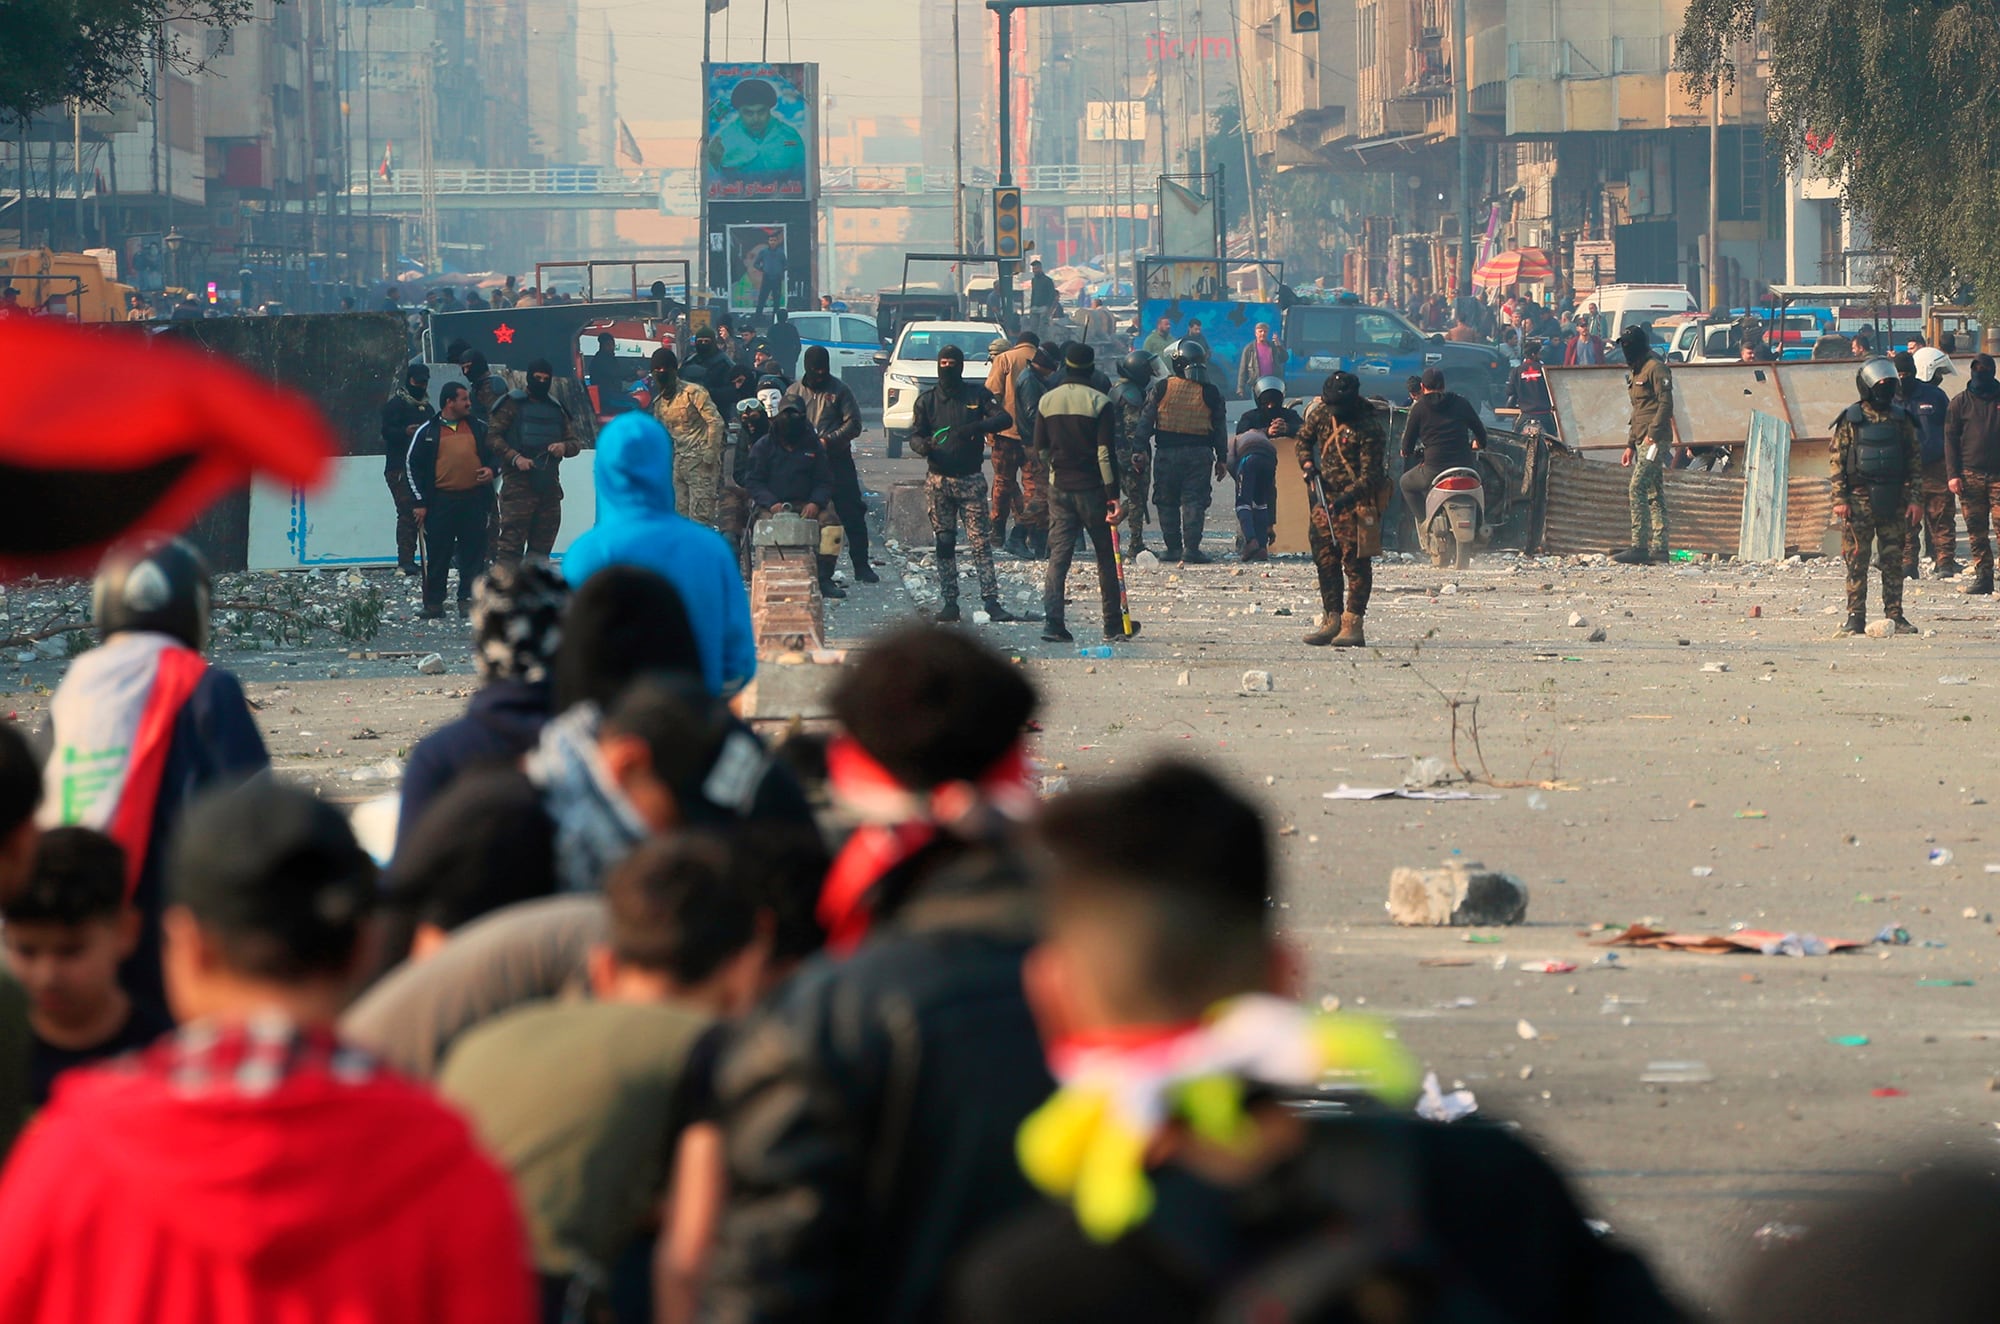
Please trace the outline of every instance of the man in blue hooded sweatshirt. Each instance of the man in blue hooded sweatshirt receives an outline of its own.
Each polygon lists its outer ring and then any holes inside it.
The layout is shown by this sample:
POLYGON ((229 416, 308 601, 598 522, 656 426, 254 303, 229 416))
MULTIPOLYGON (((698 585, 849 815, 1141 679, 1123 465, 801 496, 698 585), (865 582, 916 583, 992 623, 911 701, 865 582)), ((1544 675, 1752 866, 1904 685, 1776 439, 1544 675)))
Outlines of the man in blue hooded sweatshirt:
POLYGON ((572 587, 578 587, 599 570, 614 564, 636 565, 662 575, 680 593, 695 632, 707 687, 716 694, 732 694, 755 677, 756 655, 747 596, 734 553, 720 534, 675 513, 673 478, 673 440, 652 416, 635 412, 617 416, 598 434, 595 479, 599 514, 596 526, 576 539, 564 555, 561 568, 572 587))

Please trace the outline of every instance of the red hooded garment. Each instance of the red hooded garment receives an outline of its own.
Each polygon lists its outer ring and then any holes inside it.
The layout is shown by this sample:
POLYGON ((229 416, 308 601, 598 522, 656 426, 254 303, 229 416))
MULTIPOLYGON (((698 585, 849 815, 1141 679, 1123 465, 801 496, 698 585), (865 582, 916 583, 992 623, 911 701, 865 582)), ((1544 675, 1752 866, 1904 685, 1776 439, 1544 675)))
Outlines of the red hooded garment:
POLYGON ((199 1025, 111 1068, 72 1073, 17 1148, 0 1186, 0 1319, 12 1324, 532 1324, 538 1312, 529 1250, 506 1178, 476 1147, 465 1124, 427 1094, 346 1049, 313 1054, 277 1071, 210 1074, 191 1092, 186 1046, 199 1025))

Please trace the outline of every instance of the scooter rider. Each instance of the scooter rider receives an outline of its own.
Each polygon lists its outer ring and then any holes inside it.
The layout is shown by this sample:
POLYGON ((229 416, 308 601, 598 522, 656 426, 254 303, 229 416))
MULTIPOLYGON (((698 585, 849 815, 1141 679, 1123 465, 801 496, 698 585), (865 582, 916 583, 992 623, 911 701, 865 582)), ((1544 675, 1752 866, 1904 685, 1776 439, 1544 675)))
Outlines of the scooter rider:
POLYGON ((1487 444, 1487 433, 1476 408, 1462 397, 1445 389, 1445 375, 1439 367, 1426 368, 1420 380, 1421 394, 1408 416, 1401 443, 1403 471, 1398 487, 1414 522, 1421 526, 1431 485, 1439 474, 1451 468, 1468 468, 1482 475, 1475 452, 1487 444))

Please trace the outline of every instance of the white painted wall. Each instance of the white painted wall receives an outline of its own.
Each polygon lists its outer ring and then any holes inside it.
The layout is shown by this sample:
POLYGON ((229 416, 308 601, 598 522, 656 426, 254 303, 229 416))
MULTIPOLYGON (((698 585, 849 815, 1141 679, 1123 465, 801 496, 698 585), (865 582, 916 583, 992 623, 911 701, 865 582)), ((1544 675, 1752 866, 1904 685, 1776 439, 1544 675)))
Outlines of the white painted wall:
MULTIPOLYGON (((248 543, 248 567, 253 570, 301 569, 315 566, 395 565, 395 508, 383 476, 381 456, 356 456, 333 459, 325 485, 310 493, 263 483, 252 487, 248 543)), ((594 448, 562 463, 563 518, 554 553, 558 559, 570 543, 595 523, 594 448)))

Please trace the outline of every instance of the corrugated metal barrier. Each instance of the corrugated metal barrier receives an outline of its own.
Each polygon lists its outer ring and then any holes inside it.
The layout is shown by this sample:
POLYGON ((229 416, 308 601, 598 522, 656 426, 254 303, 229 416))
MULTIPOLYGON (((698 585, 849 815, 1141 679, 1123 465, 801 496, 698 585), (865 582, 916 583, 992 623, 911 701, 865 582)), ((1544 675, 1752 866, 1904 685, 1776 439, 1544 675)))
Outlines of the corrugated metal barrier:
MULTIPOLYGON (((1549 456, 1541 550, 1552 555, 1602 552, 1630 545, 1628 488, 1631 470, 1614 464, 1561 454, 1549 456)), ((1674 470, 1664 476, 1671 547, 1734 557, 1738 548, 1746 483, 1740 478, 1674 470)), ((1831 518, 1830 482, 1824 475, 1792 476, 1787 486, 1785 545, 1792 549, 1817 550, 1831 518)))

